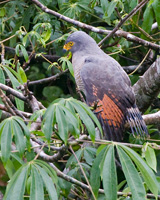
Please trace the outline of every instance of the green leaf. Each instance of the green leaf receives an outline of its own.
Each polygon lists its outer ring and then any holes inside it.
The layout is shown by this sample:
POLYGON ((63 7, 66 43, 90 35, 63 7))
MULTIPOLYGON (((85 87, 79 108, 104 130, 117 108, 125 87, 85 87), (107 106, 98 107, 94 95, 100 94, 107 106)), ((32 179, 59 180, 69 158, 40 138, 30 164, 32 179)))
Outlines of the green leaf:
POLYGON ((34 163, 35 163, 43 168, 51 178, 53 182, 53 183, 57 183, 58 181, 57 175, 53 168, 47 163, 41 160, 35 160, 34 163))
POLYGON ((46 111, 44 115, 43 124, 43 125, 42 129, 45 135, 45 136, 47 139, 49 141, 51 137, 53 130, 53 125, 54 127, 53 120, 54 122, 55 109, 56 109, 55 105, 50 105, 46 111))
POLYGON ((42 168, 38 166, 37 167, 40 173, 44 183, 47 191, 48 191, 49 196, 51 200, 58 200, 58 198, 56 190, 54 185, 50 178, 43 168, 42 168))
POLYGON ((65 143, 65 144, 67 143, 68 135, 68 127, 65 114, 64 113, 62 109, 57 105, 56 108, 56 119, 58 126, 58 133, 61 138, 65 143))
POLYGON ((58 106, 62 108, 62 111, 63 109, 66 115, 66 118, 68 122, 67 123, 71 125, 72 127, 73 125, 74 131, 75 132, 71 132, 75 137, 79 136, 80 132, 79 130, 79 126, 77 118, 73 115, 71 111, 64 106, 58 106))
POLYGON ((155 196, 157 197, 158 193, 158 183, 156 179, 155 174, 153 172, 141 157, 134 151, 126 146, 120 145, 119 146, 125 150, 125 151, 135 163, 140 171, 148 187, 155 196))
POLYGON ((24 132, 26 136, 26 137, 30 139, 30 133, 28 128, 22 119, 23 118, 17 117, 19 116, 14 116, 14 118, 20 125, 24 131, 24 132))
POLYGON ((138 200, 145 200, 146 198, 145 199, 146 194, 145 189, 143 185, 143 183, 139 175, 139 174, 130 158, 129 157, 124 151, 123 149, 118 146, 117 147, 117 148, 120 160, 122 166, 123 172, 126 178, 128 184, 131 190, 132 194, 132 198, 138 200))
MULTIPOLYGON (((18 81, 9 70, 7 67, 4 67, 4 69, 9 77, 13 86, 14 89, 17 90, 17 88, 20 84, 18 81)), ((15 98, 16 104, 18 109, 22 111, 24 111, 24 102, 21 100, 17 98, 15 98)))
POLYGON ((117 175, 115 163, 114 149, 114 145, 110 145, 106 154, 105 159, 103 165, 102 177, 103 181, 103 185, 106 198, 106 200, 117 200, 117 175))
POLYGON ((20 75, 21 79, 23 82, 24 83, 28 82, 27 81, 27 77, 22 67, 19 67, 18 70, 18 74, 20 75))
POLYGON ((145 153, 145 158, 148 165, 156 172, 157 172, 157 161, 154 149, 152 148, 148 145, 145 153))
POLYGON ((20 168, 14 175, 11 179, 7 186, 7 189, 4 197, 3 200, 14 200, 12 199, 21 200, 23 199, 23 197, 25 189, 25 184, 27 176, 28 168, 28 163, 26 166, 26 164, 20 168))
POLYGON ((90 109, 87 105, 79 101, 78 102, 84 109, 87 113, 92 119, 95 123, 99 129, 102 136, 103 136, 103 133, 102 128, 99 121, 96 116, 90 109))
POLYGON ((75 101, 71 101, 72 106, 74 106, 74 107, 78 113, 81 119, 85 125, 87 129, 92 141, 96 140, 95 139, 95 127, 92 121, 83 108, 77 103, 75 101))
POLYGON ((25 145, 24 135, 22 130, 18 123, 14 120, 13 119, 11 124, 12 128, 12 134, 16 135, 15 136, 15 140, 16 146, 21 156, 22 156, 25 150, 26 144, 25 145))
POLYGON ((0 83, 5 84, 5 76, 2 68, 0 66, 0 83))
POLYGON ((40 171, 33 165, 32 164, 31 176, 31 180, 30 195, 30 200, 44 200, 44 192, 43 185, 43 181, 38 171, 40 171))
POLYGON ((6 13, 6 11, 4 7, 3 7, 1 8, 0 9, 0 17, 4 17, 6 13))
POLYGON ((158 23, 158 27, 160 28, 160 13, 159 15, 160 11, 160 1, 158 0, 154 0, 153 4, 152 4, 155 15, 157 23, 158 23))
POLYGON ((11 128, 10 119, 7 119, 6 122, 2 128, 1 139, 1 146, 2 160, 5 164, 6 163, 10 156, 11 150, 11 145, 12 139, 11 128))
MULTIPOLYGON (((70 156, 70 157, 67 162, 66 167, 67 168, 69 168, 73 163, 77 163, 77 161, 74 155, 70 156)), ((84 151, 83 147, 82 149, 79 149, 79 150, 75 152, 77 159, 80 161, 83 153, 84 151)))
POLYGON ((152 24, 153 24, 154 15, 153 14, 153 10, 152 6, 148 6, 145 11, 143 15, 144 21, 143 19, 142 29, 148 33, 150 33, 152 24))
POLYGON ((93 165, 92 164, 95 158, 96 153, 96 149, 92 147, 85 147, 84 150, 84 158, 89 165, 93 165))
POLYGON ((98 197, 98 191, 100 187, 100 166, 99 166, 101 162, 107 147, 107 146, 103 148, 95 159, 91 169, 90 182, 92 189, 95 195, 95 197, 98 197))
POLYGON ((74 77, 74 72, 72 63, 69 61, 67 61, 67 65, 72 76, 74 77))

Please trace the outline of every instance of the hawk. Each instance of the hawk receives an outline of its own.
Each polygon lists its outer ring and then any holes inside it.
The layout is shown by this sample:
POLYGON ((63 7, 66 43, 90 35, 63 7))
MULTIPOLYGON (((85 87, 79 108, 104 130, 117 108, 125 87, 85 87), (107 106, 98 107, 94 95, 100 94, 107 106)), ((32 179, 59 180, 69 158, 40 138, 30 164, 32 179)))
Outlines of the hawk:
POLYGON ((67 39, 65 44, 63 48, 68 51, 72 51, 72 61, 74 72, 75 80, 78 87, 85 95, 87 104, 90 106, 96 105, 95 112, 100 122, 103 129, 105 139, 109 140, 118 141, 122 141, 124 134, 124 126, 126 122, 130 122, 129 123, 132 133, 138 135, 143 136, 148 135, 148 132, 145 123, 137 106, 136 106, 134 93, 132 89, 130 80, 128 76, 117 61, 102 51, 93 38, 89 36, 89 35, 82 31, 76 31, 70 35, 67 39))

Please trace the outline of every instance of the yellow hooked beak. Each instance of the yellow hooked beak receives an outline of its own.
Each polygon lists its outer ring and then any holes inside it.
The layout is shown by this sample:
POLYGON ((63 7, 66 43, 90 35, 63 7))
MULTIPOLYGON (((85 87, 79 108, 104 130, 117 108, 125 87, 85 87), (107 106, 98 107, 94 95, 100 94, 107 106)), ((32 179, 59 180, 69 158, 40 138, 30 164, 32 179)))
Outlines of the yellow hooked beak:
POLYGON ((71 49, 74 44, 74 42, 69 42, 63 46, 63 50, 64 49, 68 51, 71 49))

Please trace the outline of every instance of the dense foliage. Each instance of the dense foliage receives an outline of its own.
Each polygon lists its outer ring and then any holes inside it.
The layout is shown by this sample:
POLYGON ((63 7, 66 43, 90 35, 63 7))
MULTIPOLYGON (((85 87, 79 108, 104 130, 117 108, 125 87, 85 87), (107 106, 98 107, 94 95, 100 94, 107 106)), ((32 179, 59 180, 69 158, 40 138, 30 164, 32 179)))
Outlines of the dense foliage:
MULTIPOLYGON (((159 152, 160 134, 158 123, 147 122, 151 140, 144 141, 140 138, 135 138, 126 130, 124 143, 111 142, 96 138, 97 126, 100 131, 100 135, 103 135, 101 127, 96 117, 92 112, 93 108, 89 108, 83 101, 82 95, 76 89, 71 61, 71 54, 64 53, 62 49, 65 41, 72 31, 84 30, 94 38, 98 44, 105 37, 105 30, 111 30, 121 23, 119 27, 122 32, 115 34, 102 43, 101 48, 116 59, 125 69, 134 85, 140 77, 156 60, 159 52, 160 6, 159 0, 142 1, 134 0, 55 0, 30 0, 1 0, 0 5, 0 49, 1 53, 0 74, 0 113, 1 117, 0 130, 0 190, 4 200, 17 200, 28 199, 32 200, 55 199, 94 199, 103 200, 130 199, 137 200, 154 199, 160 192, 160 156, 159 152), (122 23, 123 19, 141 2, 145 2, 142 6, 122 23), (86 25, 86 29, 75 25, 77 21, 66 22, 65 17, 82 22, 86 25), (44 9, 43 5, 56 13, 49 13, 44 9), (138 37, 129 39, 128 33, 138 37), (104 34, 100 34, 94 27, 100 29, 104 34), (61 19, 57 18, 57 13, 62 15, 61 19)), ((156 98, 144 113, 149 116, 157 112, 159 108, 159 98, 156 91, 156 98)), ((153 88, 151 82, 148 87, 153 88)))

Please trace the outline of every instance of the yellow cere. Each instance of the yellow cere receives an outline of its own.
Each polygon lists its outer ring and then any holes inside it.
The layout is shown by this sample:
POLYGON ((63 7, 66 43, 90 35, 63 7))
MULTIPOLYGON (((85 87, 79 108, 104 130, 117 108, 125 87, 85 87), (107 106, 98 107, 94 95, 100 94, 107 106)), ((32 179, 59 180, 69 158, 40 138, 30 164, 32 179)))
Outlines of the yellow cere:
POLYGON ((74 44, 75 43, 71 41, 69 42, 62 47, 67 50, 67 51, 71 49, 74 44))

